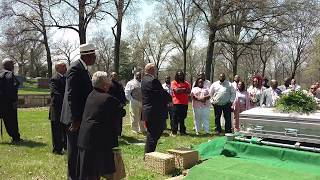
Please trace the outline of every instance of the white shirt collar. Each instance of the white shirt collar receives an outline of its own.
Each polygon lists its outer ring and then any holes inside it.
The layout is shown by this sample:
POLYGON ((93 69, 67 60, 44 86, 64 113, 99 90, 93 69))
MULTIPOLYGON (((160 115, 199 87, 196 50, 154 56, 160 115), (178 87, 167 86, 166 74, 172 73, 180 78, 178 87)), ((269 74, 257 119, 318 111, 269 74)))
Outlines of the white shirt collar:
POLYGON ((81 59, 79 59, 82 65, 84 66, 85 70, 88 70, 88 68, 85 62, 81 59))
POLYGON ((59 76, 63 77, 65 76, 60 73, 58 73, 59 76))

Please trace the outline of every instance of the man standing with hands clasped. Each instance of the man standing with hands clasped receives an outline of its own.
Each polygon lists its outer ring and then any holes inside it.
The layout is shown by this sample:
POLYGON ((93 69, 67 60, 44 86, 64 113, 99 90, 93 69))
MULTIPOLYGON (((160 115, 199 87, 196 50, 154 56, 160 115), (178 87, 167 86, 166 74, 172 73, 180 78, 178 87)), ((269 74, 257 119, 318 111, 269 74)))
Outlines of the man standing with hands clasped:
POLYGON ((72 180, 77 179, 76 174, 76 170, 78 151, 77 143, 78 139, 79 130, 86 101, 87 97, 93 89, 91 81, 91 76, 88 70, 87 66, 90 66, 94 64, 96 59, 95 51, 96 49, 93 44, 81 44, 80 47, 80 52, 81 58, 73 63, 71 65, 68 70, 66 74, 66 87, 64 97, 62 110, 61 115, 61 122, 67 125, 67 140, 68 162, 68 179, 72 180))
POLYGON ((222 131, 220 117, 221 119, 222 112, 223 112, 225 120, 225 132, 227 133, 231 133, 231 106, 233 102, 235 99, 236 92, 234 88, 230 82, 226 80, 225 74, 223 73, 219 75, 219 81, 214 82, 211 86, 210 89, 210 95, 211 97, 210 102, 213 104, 215 116, 215 127, 216 125, 215 134, 217 135, 221 135, 222 131))

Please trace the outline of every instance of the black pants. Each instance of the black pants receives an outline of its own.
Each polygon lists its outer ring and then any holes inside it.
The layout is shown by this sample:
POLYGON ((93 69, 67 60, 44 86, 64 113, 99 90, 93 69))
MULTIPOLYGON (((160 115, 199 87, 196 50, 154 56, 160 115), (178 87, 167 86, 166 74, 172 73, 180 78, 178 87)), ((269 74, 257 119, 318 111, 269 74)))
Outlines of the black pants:
POLYGON ((79 131, 73 132, 69 132, 71 131, 67 130, 67 141, 68 163, 68 179, 71 180, 76 180, 78 179, 76 175, 77 164, 78 150, 77 141, 78 143, 78 137, 79 131))
POLYGON ((10 137, 12 137, 12 139, 13 141, 20 140, 20 136, 19 132, 17 116, 17 109, 13 108, 6 110, 3 115, 3 121, 7 132, 10 137))
POLYGON ((66 130, 65 125, 58 121, 51 121, 51 127, 52 139, 53 151, 60 152, 61 152, 64 147, 66 150, 66 130))
POLYGON ((173 118, 173 107, 169 107, 168 109, 168 113, 169 117, 168 118, 170 121, 170 126, 172 130, 174 125, 172 124, 174 123, 173 118))
POLYGON ((160 120, 156 123, 148 122, 147 125, 147 137, 145 147, 145 153, 154 152, 156 148, 158 140, 159 140, 163 132, 165 126, 164 125, 165 121, 163 121, 163 123, 164 124, 158 123, 162 121, 160 120))
POLYGON ((227 103, 226 105, 221 105, 223 106, 218 105, 214 105, 215 120, 216 132, 217 130, 220 134, 222 131, 221 124, 221 120, 220 120, 222 113, 223 112, 225 120, 225 132, 227 133, 231 133, 231 103, 227 103))
POLYGON ((186 132, 185 119, 187 116, 188 105, 176 104, 174 105, 173 106, 173 115, 172 132, 174 134, 176 134, 178 130, 178 126, 179 126, 180 132, 181 134, 185 134, 186 132))

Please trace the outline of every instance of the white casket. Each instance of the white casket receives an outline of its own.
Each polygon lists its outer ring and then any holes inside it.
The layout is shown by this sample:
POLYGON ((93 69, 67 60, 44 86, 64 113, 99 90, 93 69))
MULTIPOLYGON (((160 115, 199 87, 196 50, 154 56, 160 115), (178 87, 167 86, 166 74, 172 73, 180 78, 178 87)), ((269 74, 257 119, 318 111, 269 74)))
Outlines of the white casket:
POLYGON ((247 136, 265 138, 284 140, 309 143, 320 144, 320 111, 313 113, 309 114, 287 113, 283 113, 279 112, 273 108, 262 108, 258 107, 242 112, 240 115, 239 121, 240 123, 240 134, 247 136))

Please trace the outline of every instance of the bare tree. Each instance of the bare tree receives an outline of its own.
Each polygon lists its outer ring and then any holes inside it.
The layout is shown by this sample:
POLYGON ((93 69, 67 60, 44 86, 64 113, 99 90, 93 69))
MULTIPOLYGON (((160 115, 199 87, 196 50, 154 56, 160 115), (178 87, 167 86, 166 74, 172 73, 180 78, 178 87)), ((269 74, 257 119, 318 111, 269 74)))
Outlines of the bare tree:
POLYGON ((48 76, 51 77, 52 75, 52 63, 47 30, 47 25, 48 23, 46 18, 47 12, 47 8, 48 6, 47 1, 41 0, 10 0, 8 1, 3 1, 3 3, 9 3, 5 6, 9 8, 6 12, 6 17, 11 17, 15 19, 21 23, 26 25, 18 32, 18 34, 32 31, 40 33, 42 37, 34 39, 27 39, 30 41, 38 41, 42 43, 45 47, 47 62, 48 76))
POLYGON ((171 44, 170 36, 169 32, 168 32, 164 29, 162 29, 160 24, 151 23, 146 23, 143 35, 141 38, 138 33, 136 36, 139 42, 143 48, 142 48, 146 58, 149 63, 153 63, 156 65, 157 69, 161 69, 163 62, 168 61, 169 56, 170 52, 176 48, 171 44))
POLYGON ((114 44, 113 42, 113 38, 109 37, 102 33, 96 33, 92 40, 95 44, 98 49, 98 55, 96 65, 98 66, 97 69, 99 70, 103 70, 107 72, 111 72, 113 63, 113 55, 114 49, 112 44, 114 44))
POLYGON ((162 3, 164 9, 164 13, 161 18, 165 19, 163 23, 169 32, 172 40, 176 45, 182 52, 183 56, 183 70, 186 74, 187 62, 187 52, 193 41, 195 37, 195 33, 197 26, 196 26, 199 20, 199 13, 197 8, 193 5, 192 0, 163 0, 162 3))
POLYGON ((290 60, 291 64, 291 78, 295 78, 297 69, 309 58, 310 54, 309 47, 312 46, 314 37, 317 32, 317 27, 319 27, 319 21, 320 23, 319 14, 319 2, 315 0, 310 0, 304 1, 296 0, 294 1, 290 1, 291 10, 286 17, 288 22, 291 26, 284 38, 284 44, 282 47, 283 53, 284 51, 290 60))
POLYGON ((59 58, 60 60, 64 60, 67 61, 68 65, 70 65, 72 60, 73 60, 72 54, 78 49, 78 45, 77 47, 76 43, 71 43, 68 41, 64 41, 62 42, 61 42, 54 44, 54 48, 53 46, 55 53, 54 51, 55 56, 59 58))
POLYGON ((112 27, 112 31, 114 38, 114 71, 118 73, 119 73, 120 57, 121 38, 122 34, 122 25, 123 19, 129 7, 132 4, 133 0, 111 0, 112 3, 111 3, 109 8, 108 9, 103 11, 105 13, 111 16, 115 23, 116 24, 112 27))
POLYGON ((86 43, 86 34, 89 23, 94 19, 100 19, 104 18, 98 14, 102 12, 104 7, 109 5, 110 0, 89 0, 91 1, 83 0, 50 0, 49 13, 52 22, 49 27, 57 27, 61 29, 66 29, 65 28, 73 30, 77 32, 79 36, 80 44, 86 43))

